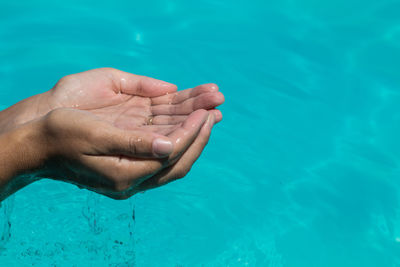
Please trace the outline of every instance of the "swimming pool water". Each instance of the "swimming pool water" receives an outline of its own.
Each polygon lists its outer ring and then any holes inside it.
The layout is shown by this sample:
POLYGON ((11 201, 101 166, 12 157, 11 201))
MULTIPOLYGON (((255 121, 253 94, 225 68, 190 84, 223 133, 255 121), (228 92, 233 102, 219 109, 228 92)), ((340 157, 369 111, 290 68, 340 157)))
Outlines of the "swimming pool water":
POLYGON ((207 149, 186 178, 162 188, 137 195, 127 201, 115 201, 65 183, 45 180, 32 184, 2 203, 0 227, 1 235, 0 266, 322 266, 400 266, 400 108, 400 1, 327 0, 235 1, 215 0, 185 1, 181 0, 115 1, 42 1, 0 1, 0 103, 4 108, 31 95, 50 89, 58 79, 67 74, 108 66, 173 82, 181 89, 209 82, 217 82, 227 99, 222 108, 224 119, 215 129, 207 149))

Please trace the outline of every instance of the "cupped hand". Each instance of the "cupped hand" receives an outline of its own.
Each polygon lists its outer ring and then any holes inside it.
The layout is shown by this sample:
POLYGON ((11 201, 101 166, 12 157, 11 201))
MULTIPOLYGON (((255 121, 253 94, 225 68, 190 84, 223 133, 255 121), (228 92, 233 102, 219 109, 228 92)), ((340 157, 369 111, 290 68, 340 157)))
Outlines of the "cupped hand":
POLYGON ((222 120, 222 114, 215 108, 225 100, 215 84, 207 84, 177 92, 176 86, 159 80, 123 72, 115 69, 103 68, 67 76, 63 78, 49 91, 22 101, 0 113, 0 133, 12 132, 21 126, 44 120, 44 134, 46 142, 40 148, 49 146, 50 156, 45 172, 40 172, 39 177, 47 177, 71 182, 114 198, 126 198, 136 192, 156 187, 185 176, 200 154, 207 142, 213 124, 222 120))
POLYGON ((110 123, 89 112, 72 109, 56 109, 41 119, 41 132, 43 132, 43 147, 47 147, 46 153, 49 159, 45 165, 47 177, 70 182, 116 199, 124 199, 139 191, 159 186, 175 179, 183 177, 203 150, 215 120, 213 113, 202 110, 198 110, 190 114, 185 121, 166 136, 151 132, 139 130, 125 130, 115 127, 110 123))
POLYGON ((71 108, 89 111, 95 114, 119 128, 129 130, 138 130, 155 131, 162 134, 168 134, 180 123, 184 122, 192 112, 201 109, 210 110, 214 115, 218 123, 222 118, 222 113, 214 109, 224 102, 224 96, 218 91, 218 87, 214 84, 206 84, 178 92, 175 85, 148 77, 136 75, 110 68, 101 68, 67 76, 61 79, 46 96, 46 106, 53 110, 57 108, 71 108))

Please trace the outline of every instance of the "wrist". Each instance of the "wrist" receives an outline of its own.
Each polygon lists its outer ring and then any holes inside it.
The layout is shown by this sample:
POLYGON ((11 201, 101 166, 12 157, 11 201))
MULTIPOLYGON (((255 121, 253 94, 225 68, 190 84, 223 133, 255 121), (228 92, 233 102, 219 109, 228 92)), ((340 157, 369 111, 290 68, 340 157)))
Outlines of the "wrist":
POLYGON ((9 195, 17 191, 28 184, 38 179, 45 169, 44 167, 48 157, 47 147, 42 129, 43 120, 37 120, 24 124, 12 130, 0 135, 0 145, 2 148, 0 156, 1 165, 0 168, 0 201, 9 195))
POLYGON ((48 113, 51 109, 49 102, 49 96, 51 92, 47 90, 47 92, 29 97, 0 112, 0 134, 5 132, 16 128, 20 125, 38 118, 48 113))

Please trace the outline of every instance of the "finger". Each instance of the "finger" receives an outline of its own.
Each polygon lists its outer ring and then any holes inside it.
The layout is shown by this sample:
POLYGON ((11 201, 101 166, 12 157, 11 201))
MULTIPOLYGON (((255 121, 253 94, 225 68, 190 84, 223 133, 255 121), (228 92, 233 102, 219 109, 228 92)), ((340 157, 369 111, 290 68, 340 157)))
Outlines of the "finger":
POLYGON ((220 105, 224 102, 224 98, 223 93, 217 92, 215 93, 205 93, 193 98, 190 98, 178 104, 173 104, 169 105, 169 104, 156 105, 151 107, 151 111, 153 115, 186 115, 191 113, 196 110, 201 109, 212 109, 220 105))
POLYGON ((215 123, 219 123, 222 120, 223 116, 220 110, 214 109, 209 111, 210 112, 215 116, 215 123))
POLYGON ((109 127, 109 129, 102 129, 99 133, 93 134, 94 138, 92 138, 94 144, 97 144, 94 153, 91 155, 123 155, 138 158, 160 158, 167 157, 173 150, 173 140, 165 136, 152 132, 139 130, 131 131, 122 130, 114 127, 109 127))
POLYGON ((146 131, 158 133, 158 134, 166 136, 170 134, 174 131, 181 126, 181 124, 178 124, 174 125, 145 125, 140 127, 141 130, 146 131))
MULTIPOLYGON (((152 121, 153 125, 152 126, 163 126, 165 125, 169 130, 172 125, 173 125, 181 123, 187 118, 187 115, 160 115, 153 117, 152 121)), ((223 116, 220 110, 214 109, 213 109, 208 112, 212 112, 215 117, 215 123, 219 123, 222 120, 223 116)), ((156 129, 158 128, 153 128, 156 129)))
POLYGON ((183 122, 187 119, 187 115, 159 115, 154 117, 153 117, 152 121, 153 125, 173 125, 178 124, 183 122))
POLYGON ((208 84, 205 84, 197 86, 196 87, 180 91, 172 94, 168 94, 161 96, 152 98, 152 105, 171 104, 177 104, 182 102, 190 98, 192 98, 204 93, 210 93, 217 92, 219 89, 217 85, 212 83, 208 84))
POLYGON ((109 69, 113 75, 115 85, 119 88, 120 92, 127 94, 148 97, 153 97, 160 96, 176 92, 177 90, 176 85, 167 82, 144 76, 129 73, 115 69, 109 69))
MULTIPOLYGON (((153 125, 150 126, 152 127, 156 127, 153 129, 159 133, 160 133, 158 130, 159 126, 166 126, 166 129, 171 129, 172 125, 175 125, 183 122, 187 117, 187 115, 159 115, 154 117, 153 117, 152 121, 153 125)), ((213 109, 208 112, 210 112, 214 115, 215 119, 215 123, 219 123, 222 120, 223 116, 220 110, 214 109, 213 109)))
POLYGON ((202 127, 206 121, 208 117, 208 112, 205 110, 197 110, 188 116, 188 117, 182 125, 170 134, 167 136, 172 140, 174 148, 168 158, 168 164, 173 164, 186 150, 194 141, 198 135, 202 127))
POLYGON ((211 130, 215 122, 214 114, 210 114, 210 115, 207 121, 203 126, 198 136, 191 146, 187 150, 175 164, 165 169, 158 173, 154 176, 144 181, 138 185, 138 190, 142 191, 161 186, 173 181, 184 177, 188 173, 195 162, 199 157, 207 144, 211 133, 211 130))

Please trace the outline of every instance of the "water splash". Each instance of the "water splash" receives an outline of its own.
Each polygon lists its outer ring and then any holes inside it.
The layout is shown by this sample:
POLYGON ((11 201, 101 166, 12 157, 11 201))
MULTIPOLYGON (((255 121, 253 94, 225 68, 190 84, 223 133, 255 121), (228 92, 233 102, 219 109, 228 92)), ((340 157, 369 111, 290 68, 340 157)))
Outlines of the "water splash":
POLYGON ((100 196, 96 193, 88 191, 87 194, 86 205, 87 206, 83 207, 82 212, 83 216, 87 219, 88 223, 89 226, 92 232, 97 235, 104 231, 103 230, 99 223, 100 219, 99 214, 97 210, 99 205, 99 198, 100 196))
POLYGON ((5 249, 5 247, 10 239, 11 237, 11 221, 10 219, 14 204, 14 196, 10 196, 9 198, 0 203, 0 215, 1 213, 0 222, 1 235, 0 244, 0 251, 5 249))
POLYGON ((126 254, 127 254, 128 258, 128 266, 136 266, 136 240, 135 236, 136 226, 136 200, 137 196, 133 196, 129 201, 130 207, 131 212, 132 210, 132 217, 129 219, 128 224, 129 237, 130 241, 131 250, 128 250, 126 254))

